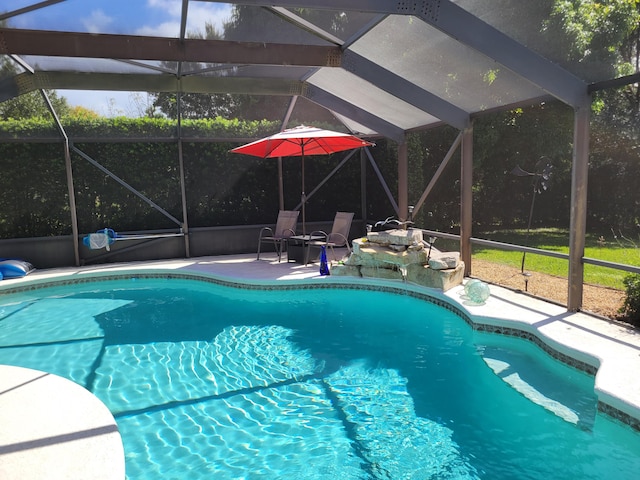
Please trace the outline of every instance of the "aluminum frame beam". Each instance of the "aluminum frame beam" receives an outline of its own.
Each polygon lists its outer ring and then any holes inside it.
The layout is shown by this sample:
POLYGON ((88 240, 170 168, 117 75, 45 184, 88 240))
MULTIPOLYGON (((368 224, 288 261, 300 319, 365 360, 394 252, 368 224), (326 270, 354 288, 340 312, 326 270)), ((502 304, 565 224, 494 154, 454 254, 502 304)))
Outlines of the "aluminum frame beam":
POLYGON ((95 160, 90 156, 71 143, 70 148, 81 157, 97 168, 125 188, 142 200, 154 209, 159 212, 167 218, 172 221, 182 229, 184 225, 182 221, 178 219, 156 203, 122 179, 95 160))
POLYGON ((306 85, 305 90, 304 97, 323 107, 346 117, 356 122, 367 126, 382 135, 396 142, 400 143, 404 137, 404 131, 400 128, 390 123, 385 120, 370 113, 320 88, 313 85, 306 85))
POLYGON ((397 183, 398 220, 401 222, 405 222, 409 216, 408 205, 409 207, 408 194, 409 175, 408 160, 408 147, 405 134, 404 141, 397 146, 397 154, 398 160, 397 165, 398 185, 397 183))
POLYGON ((287 44, 243 42, 218 40, 192 39, 105 34, 92 34, 82 33, 0 28, 0 54, 36 55, 139 60, 241 64, 319 66, 336 67, 340 66, 342 52, 340 48, 335 46, 301 45, 287 44))
POLYGON ((311 101, 361 124, 367 126, 373 130, 393 140, 398 143, 402 142, 404 138, 404 131, 400 128, 390 123, 385 120, 370 113, 318 87, 311 85, 306 85, 304 96, 311 101))
POLYGON ((79 245, 79 241, 78 237, 79 233, 78 225, 76 201, 71 158, 70 151, 70 143, 69 138, 47 94, 44 90, 40 90, 42 96, 55 122, 59 132, 63 139, 65 163, 65 168, 67 184, 68 198, 71 217, 73 244, 75 265, 80 266, 79 245))
POLYGON ((401 77, 358 54, 347 50, 343 57, 343 68, 348 71, 392 95, 432 115, 458 129, 462 130, 470 124, 470 117, 469 113, 401 77))
POLYGON ((484 22, 462 8, 448 0, 424 0, 423 4, 433 4, 432 9, 428 11, 424 9, 416 13, 421 19, 462 43, 496 61, 558 99, 572 106, 577 107, 582 104, 583 97, 587 92, 587 84, 561 67, 529 49, 493 27, 484 22))
MULTIPOLYGON (((324 0, 320 2, 309 0, 278 0, 278 6, 289 8, 307 8, 333 10, 346 10, 384 14, 411 15, 417 17, 463 44, 487 56, 536 85, 556 98, 576 108, 581 105, 582 97, 587 91, 587 84, 569 72, 519 43, 449 0, 418 0, 409 2, 400 0, 394 2, 387 0, 324 0)), ((272 5, 262 0, 240 0, 233 3, 245 5, 268 6, 272 5)), ((217 0, 204 0, 209 2, 222 3, 217 0)))
POLYGON ((12 17, 31 12, 52 5, 66 1, 67 0, 45 0, 33 5, 32 5, 12 11, 7 12, 0 14, 0 21, 2 21, 12 17))
POLYGON ((374 159, 369 150, 367 146, 363 150, 365 152, 370 164, 374 170, 374 171, 394 210, 397 216, 400 216, 398 204, 393 195, 383 175, 374 159))
POLYGON ((324 40, 337 46, 341 46, 345 43, 343 40, 320 28, 308 21, 286 9, 278 6, 274 6, 269 8, 274 14, 287 21, 293 24, 299 28, 308 32, 324 40))
POLYGON ((569 311, 577 311, 582 307, 583 297, 584 267, 583 259, 584 255, 587 215, 587 195, 590 131, 591 98, 587 96, 581 108, 576 108, 574 114, 574 140, 572 166, 571 202, 570 213, 569 264, 568 287, 568 296, 567 307, 569 311))
POLYGON ((41 89, 104 90, 119 91, 174 92, 211 94, 216 93, 227 93, 269 95, 301 95, 305 88, 303 82, 273 78, 227 77, 212 77, 191 76, 179 78, 172 74, 130 74, 124 76, 118 74, 94 73, 50 72, 23 73, 0 82, 0 101, 4 101, 22 94, 41 89))
POLYGON ((461 258, 464 263, 464 276, 470 276, 471 272, 472 248, 471 243, 473 219, 472 214, 473 186, 473 124, 462 132, 461 147, 461 166, 460 199, 460 246, 461 258))

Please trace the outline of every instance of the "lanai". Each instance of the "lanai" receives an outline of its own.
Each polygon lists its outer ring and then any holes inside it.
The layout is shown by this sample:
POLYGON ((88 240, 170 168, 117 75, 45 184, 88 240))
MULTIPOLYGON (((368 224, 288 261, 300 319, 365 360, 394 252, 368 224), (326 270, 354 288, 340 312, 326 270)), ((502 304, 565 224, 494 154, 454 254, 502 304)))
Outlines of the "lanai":
MULTIPOLYGON (((461 145, 461 176, 460 249, 468 274, 471 270, 472 216, 473 119, 484 113, 556 98, 574 109, 574 131, 571 199, 568 310, 578 310, 582 305, 591 93, 606 85, 638 82, 638 74, 618 79, 596 65, 577 68, 553 56, 553 39, 528 36, 531 32, 521 27, 527 8, 519 1, 496 2, 492 5, 472 0, 424 0, 416 2, 376 0, 278 1, 276 5, 258 0, 233 3, 267 11, 304 32, 304 41, 293 43, 274 41, 274 31, 256 31, 251 38, 235 40, 212 40, 188 38, 189 23, 200 6, 223 3, 197 0, 176 1, 173 5, 181 8, 181 24, 168 36, 151 36, 119 31, 117 24, 92 31, 69 20, 64 25, 54 20, 37 28, 16 28, 24 18, 74 3, 74 0, 30 1, 0 16, 8 24, 0 29, 0 52, 17 65, 17 73, 0 81, 0 102, 33 91, 48 89, 75 89, 172 92, 179 98, 186 93, 238 93, 289 96, 292 108, 298 98, 305 98, 331 111, 351 131, 367 137, 383 136, 398 144, 398 191, 392 201, 398 217, 405 220, 409 216, 407 133, 448 123, 461 132, 443 161, 444 165, 461 145), (350 21, 337 32, 330 23, 322 24, 323 13, 346 12, 350 21)), ((63 125, 59 123, 60 135, 64 139, 68 165, 72 146, 63 125)), ((416 203, 414 214, 422 207, 436 177, 416 203)), ((77 252, 78 229, 75 217, 72 223, 77 252)), ((185 232, 189 231, 186 216, 180 221, 185 232)), ((70 199, 73 203, 73 180, 69 178, 70 199)), ((178 135, 179 156, 182 138, 178 135)), ((70 209, 75 216, 75 204, 70 209)))

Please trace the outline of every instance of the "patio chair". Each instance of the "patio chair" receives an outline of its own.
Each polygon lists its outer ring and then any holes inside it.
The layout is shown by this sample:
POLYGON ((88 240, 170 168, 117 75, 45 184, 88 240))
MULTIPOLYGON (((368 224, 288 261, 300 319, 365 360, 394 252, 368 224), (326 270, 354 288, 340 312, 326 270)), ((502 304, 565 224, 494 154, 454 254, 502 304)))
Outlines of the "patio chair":
POLYGON ((281 256, 289 238, 296 234, 296 229, 299 211, 292 211, 280 210, 278 216, 275 228, 267 227, 262 228, 259 235, 257 256, 257 260, 260 260, 260 255, 262 243, 273 243, 278 256, 278 262, 281 262, 281 256))
POLYGON ((310 234, 310 238, 317 237, 322 237, 322 240, 310 240, 306 250, 305 264, 308 264, 310 251, 312 246, 318 247, 323 246, 330 248, 334 259, 336 259, 334 249, 334 247, 346 247, 350 255, 351 251, 349 243, 349 234, 354 214, 353 212, 337 212, 334 219, 331 232, 327 234, 323 231, 315 231, 310 234))

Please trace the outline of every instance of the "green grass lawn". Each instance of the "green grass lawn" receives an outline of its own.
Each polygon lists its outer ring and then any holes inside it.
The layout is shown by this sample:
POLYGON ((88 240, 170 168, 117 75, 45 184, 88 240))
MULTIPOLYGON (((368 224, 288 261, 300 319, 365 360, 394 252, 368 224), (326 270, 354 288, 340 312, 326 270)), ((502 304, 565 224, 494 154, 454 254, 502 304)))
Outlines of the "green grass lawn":
MULTIPOLYGON (((558 229, 538 229, 532 230, 528 236, 526 230, 509 230, 495 231, 474 235, 479 238, 519 245, 523 245, 545 250, 560 252, 568 254, 569 250, 569 231, 558 229)), ((607 236, 591 235, 586 236, 585 257, 629 265, 640 266, 640 249, 633 246, 631 242, 617 240, 611 233, 607 236)), ((525 259, 525 271, 533 271, 567 278, 568 274, 568 261, 545 256, 527 253, 525 259)), ((623 279, 629 274, 623 271, 590 265, 585 265, 585 283, 594 284, 624 290, 623 279)), ((519 269, 522 263, 523 252, 514 252, 473 245, 473 258, 509 265, 519 269)))

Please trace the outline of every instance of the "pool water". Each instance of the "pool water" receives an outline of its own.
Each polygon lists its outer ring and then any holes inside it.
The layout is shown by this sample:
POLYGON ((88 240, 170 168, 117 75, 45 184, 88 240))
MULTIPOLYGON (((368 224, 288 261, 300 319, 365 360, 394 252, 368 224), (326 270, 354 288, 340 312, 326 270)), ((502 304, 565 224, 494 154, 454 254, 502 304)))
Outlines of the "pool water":
POLYGON ((132 479, 454 479, 633 479, 640 470, 640 434, 597 412, 593 377, 558 362, 525 340, 476 332, 453 312, 410 296, 377 291, 344 289, 244 290, 190 280, 130 279, 43 289, 0 297, 0 363, 39 369, 71 379, 89 389, 109 407, 118 423, 125 447, 127 478, 132 479))

